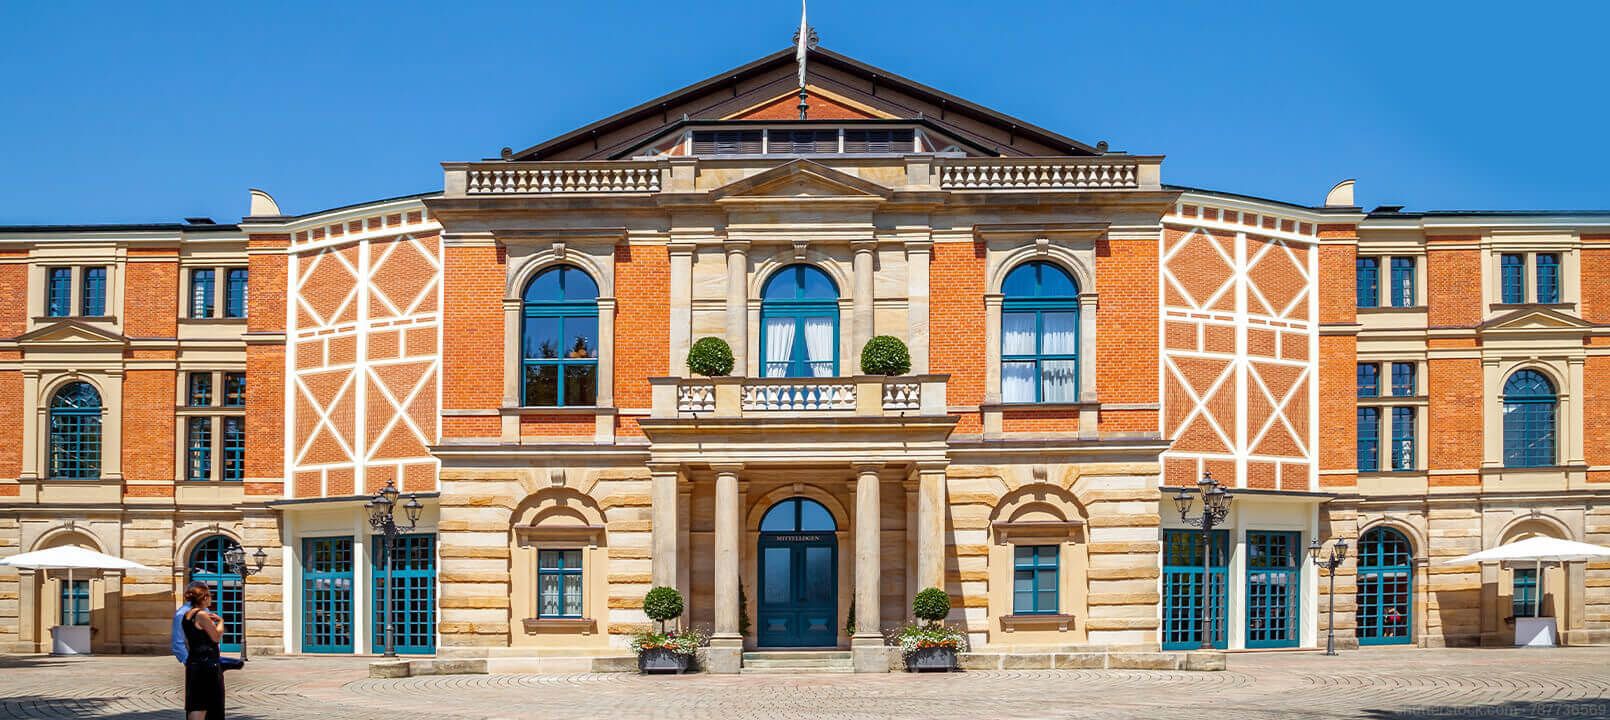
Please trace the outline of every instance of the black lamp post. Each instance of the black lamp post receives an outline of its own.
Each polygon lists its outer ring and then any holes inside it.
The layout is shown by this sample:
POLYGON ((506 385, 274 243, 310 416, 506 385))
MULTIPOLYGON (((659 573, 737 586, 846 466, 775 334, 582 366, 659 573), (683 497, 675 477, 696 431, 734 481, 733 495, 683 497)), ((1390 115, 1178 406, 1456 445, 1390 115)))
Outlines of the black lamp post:
POLYGON ((244 661, 247 657, 247 637, 245 623, 246 590, 245 585, 247 578, 262 571, 267 559, 267 554, 262 548, 258 548, 251 556, 254 565, 249 567, 246 563, 246 555, 243 549, 237 544, 234 544, 224 552, 224 561, 231 573, 239 575, 242 583, 241 594, 242 611, 241 616, 241 657, 244 661))
POLYGON ((1334 641, 1335 637, 1334 608, 1336 570, 1345 561, 1349 546, 1345 539, 1337 539, 1332 545, 1328 556, 1321 556, 1322 545, 1316 537, 1308 547, 1309 555, 1316 566, 1324 569, 1329 577, 1328 619, 1326 655, 1336 656, 1334 641))
POLYGON ((1189 514, 1195 499, 1187 489, 1182 488, 1174 497, 1182 522, 1201 529, 1202 560, 1203 570, 1202 584, 1201 649, 1212 649, 1211 629, 1211 534, 1214 526, 1222 522, 1229 512, 1232 499, 1231 494, 1211 478, 1210 472, 1205 472, 1198 482, 1198 493, 1201 497, 1203 509, 1200 515, 1193 517, 1189 514))
POLYGON ((384 657, 395 657, 394 636, 394 624, 390 606, 393 592, 392 574, 392 558, 396 539, 399 535, 414 530, 423 507, 415 494, 409 494, 407 503, 403 506, 408 522, 407 526, 399 526, 395 520, 394 511, 399 494, 393 481, 388 480, 387 484, 365 505, 372 528, 382 535, 385 588, 382 594, 383 604, 381 610, 384 623, 384 657))

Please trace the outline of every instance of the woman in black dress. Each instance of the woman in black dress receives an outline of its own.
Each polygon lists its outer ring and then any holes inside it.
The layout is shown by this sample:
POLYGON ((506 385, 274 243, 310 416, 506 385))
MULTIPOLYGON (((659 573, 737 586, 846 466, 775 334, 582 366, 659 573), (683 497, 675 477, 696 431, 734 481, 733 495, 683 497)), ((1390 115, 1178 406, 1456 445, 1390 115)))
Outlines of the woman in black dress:
POLYGON ((181 621, 189 651, 185 667, 185 709, 188 720, 224 720, 224 694, 223 671, 220 661, 219 645, 224 629, 223 619, 209 609, 212 601, 210 590, 205 585, 197 584, 186 590, 185 597, 192 606, 181 621))

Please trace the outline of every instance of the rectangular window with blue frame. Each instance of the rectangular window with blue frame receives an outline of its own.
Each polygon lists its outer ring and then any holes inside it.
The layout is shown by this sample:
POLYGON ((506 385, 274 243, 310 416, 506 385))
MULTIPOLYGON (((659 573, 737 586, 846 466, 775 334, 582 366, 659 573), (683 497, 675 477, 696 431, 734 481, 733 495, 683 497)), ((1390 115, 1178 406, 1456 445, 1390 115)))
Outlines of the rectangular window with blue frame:
POLYGON ((80 308, 80 315, 88 317, 102 317, 106 315, 106 280, 107 267, 88 267, 83 269, 80 308))
POLYGON ((73 269, 66 267, 47 268, 47 292, 46 313, 47 317, 67 317, 71 315, 72 309, 71 297, 73 269))
POLYGON ((1379 258, 1371 257, 1358 257, 1356 261, 1357 308, 1373 308, 1379 306, 1379 285, 1380 265, 1379 258))
POLYGON ((1536 568, 1516 568, 1512 569, 1513 577, 1513 586, 1511 616, 1519 618, 1524 617, 1538 617, 1538 577, 1536 568))
POLYGON ((1555 254, 1539 254, 1535 256, 1536 272, 1536 303, 1551 304, 1560 302, 1560 257, 1555 254))
POLYGON ((1416 278, 1415 257, 1392 257, 1391 262, 1391 306, 1396 307, 1414 307, 1416 303, 1416 278))
POLYGON ((538 577, 538 618, 579 618, 584 616, 582 551, 578 549, 554 549, 550 550, 539 550, 538 577))
POLYGON ((1391 366, 1392 380, 1391 395, 1397 397, 1411 397, 1417 395, 1416 372, 1416 365, 1412 362, 1393 362, 1391 366))
POLYGON ((243 416, 227 416, 222 418, 223 427, 222 450, 222 481, 243 481, 245 437, 243 416))
POLYGON ((1501 280, 1501 302, 1507 304, 1517 304, 1525 302, 1525 255, 1516 253, 1505 253, 1500 256, 1501 280))
POLYGON ((1356 372, 1358 397, 1377 397, 1380 393, 1380 381, 1379 377, 1380 367, 1378 363, 1358 363, 1356 372))
POLYGON ((1380 450, 1379 446, 1380 420, 1380 407, 1358 407, 1357 412, 1357 470, 1362 471, 1377 471, 1379 467, 1380 450))
POLYGON ((247 313, 247 283, 248 271, 244 268, 232 268, 227 270, 225 276, 226 286, 224 316, 230 318, 245 318, 247 313))
MULTIPOLYGON (((1200 530, 1164 530, 1163 541, 1163 632, 1162 645, 1164 650, 1195 649, 1201 647, 1204 598, 1203 540, 1200 530)), ((1228 603, 1228 532, 1223 530, 1214 530, 1211 538, 1206 599, 1210 641, 1212 647, 1223 649, 1227 647, 1226 610, 1228 603)))
POLYGON ((436 618, 436 589, 435 536, 427 533, 397 536, 391 552, 390 580, 393 590, 386 594, 387 573, 383 539, 378 536, 371 538, 372 575, 371 640, 372 652, 383 652, 385 637, 384 625, 388 615, 393 629, 393 645, 398 654, 427 654, 435 652, 436 618))
POLYGON ((91 624, 90 615, 89 579, 76 578, 71 580, 63 578, 60 582, 60 624, 64 626, 86 626, 91 624))
POLYGON ((206 407, 211 405, 212 397, 212 381, 213 377, 211 372, 189 372, 188 377, 187 406, 192 407, 206 407))
POLYGON ((190 304, 190 318, 210 318, 214 316, 215 302, 214 286, 215 282, 215 271, 211 269, 199 269, 191 271, 190 304))
POLYGON ((190 417, 187 421, 186 443, 187 451, 187 462, 186 479, 192 481, 210 481, 212 474, 212 417, 190 417))
POLYGON ((354 546, 353 537, 334 537, 304 538, 302 551, 302 631, 301 650, 310 653, 351 653, 354 649, 353 623, 354 619, 354 546))
POLYGON ((1415 466, 1415 409, 1411 407, 1393 407, 1392 412, 1392 434, 1391 461, 1393 470, 1413 470, 1415 466))
POLYGON ((1014 554, 1013 614, 1057 614, 1059 596, 1058 587, 1059 553, 1060 545, 1040 546, 1015 546, 1014 554))
POLYGON ((1253 648, 1294 647, 1299 643, 1300 619, 1300 577, 1303 555, 1299 532, 1248 531, 1246 535, 1247 555, 1246 647, 1253 648))
POLYGON ((246 403, 246 374, 242 372, 227 372, 223 374, 224 388, 222 403, 223 407, 244 407, 246 403))

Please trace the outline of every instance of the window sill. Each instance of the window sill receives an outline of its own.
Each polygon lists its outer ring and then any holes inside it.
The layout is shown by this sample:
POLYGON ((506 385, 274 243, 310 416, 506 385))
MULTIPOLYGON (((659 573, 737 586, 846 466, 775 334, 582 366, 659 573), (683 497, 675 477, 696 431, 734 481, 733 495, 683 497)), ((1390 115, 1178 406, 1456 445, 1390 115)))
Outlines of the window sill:
POLYGON ((1428 306, 1424 305, 1415 305, 1411 306, 1388 306, 1360 307, 1356 308, 1359 313, 1382 313, 1386 314, 1401 313, 1422 313, 1428 311, 1428 306))
POLYGON ((596 629, 596 622, 589 618, 571 618, 540 617, 536 618, 526 618, 522 621, 524 629, 529 633, 546 632, 569 633, 578 633, 582 635, 591 635, 596 629))
POLYGON ((205 318, 183 317, 178 319, 179 324, 184 325, 217 325, 242 324, 246 322, 248 318, 244 316, 239 317, 211 317, 205 318))
POLYGON ((579 416, 615 415, 618 409, 612 407, 594 406, 506 406, 498 409, 499 415, 538 416, 568 415, 579 416))
POLYGON ((979 409, 984 412, 1031 411, 1079 411, 1087 409, 1099 409, 1100 405, 1098 402, 1071 402, 1051 403, 1017 402, 1003 403, 988 403, 980 405, 979 409))
POLYGON ((37 325, 71 320, 71 321, 95 323, 117 323, 116 316, 104 315, 88 316, 76 315, 56 316, 37 316, 32 319, 33 323, 37 325))
POLYGON ((1004 632, 1012 632, 1020 629, 1024 630, 1039 629, 1053 629, 1059 631, 1067 631, 1073 628, 1074 616, 1062 614, 1012 614, 1000 617, 1001 626, 1004 632))

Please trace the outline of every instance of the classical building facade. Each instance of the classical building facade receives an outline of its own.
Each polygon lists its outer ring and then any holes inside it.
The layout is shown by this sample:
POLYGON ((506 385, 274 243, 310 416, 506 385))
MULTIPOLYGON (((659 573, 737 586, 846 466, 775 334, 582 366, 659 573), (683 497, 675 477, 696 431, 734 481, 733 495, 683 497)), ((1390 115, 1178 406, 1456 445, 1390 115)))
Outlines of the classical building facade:
POLYGON ((1163 184, 1162 159, 1078 142, 824 49, 811 50, 802 120, 793 50, 769 56, 527 149, 483 161, 445 163, 442 191, 293 216, 260 191, 239 223, 0 228, 0 378, 0 553, 80 543, 157 569, 72 582, 43 572, 0 570, 0 645, 22 653, 46 649, 50 626, 90 623, 99 651, 162 650, 176 593, 192 577, 212 582, 254 653, 374 653, 381 641, 380 599, 390 594, 399 650, 504 670, 574 666, 625 652, 650 586, 676 586, 688 597, 687 623, 712 629, 711 669, 736 671, 746 650, 782 647, 848 648, 859 669, 887 668, 884 632, 903 623, 917 589, 944 587, 975 648, 1196 648, 1205 606, 1220 648, 1312 647, 1323 640, 1331 603, 1343 643, 1508 644, 1514 616, 1543 608, 1571 644, 1610 640, 1610 564, 1543 570, 1441 563, 1528 534, 1610 543, 1610 339, 1610 214, 1363 211, 1344 182, 1315 207, 1163 184), (393 554, 389 594, 364 503, 389 482, 426 507, 393 554), (1175 508, 1173 494, 1209 474, 1234 492, 1233 510, 1206 550, 1175 508), (873 336, 895 336, 910 349, 908 374, 863 374, 861 350, 873 336), (689 348, 701 337, 723 338, 735 359, 728 376, 690 373, 689 348), (1305 556, 1308 544, 1345 539, 1357 549, 1331 585, 1305 556), (263 571, 242 581, 221 558, 233 545, 269 553, 263 571))

